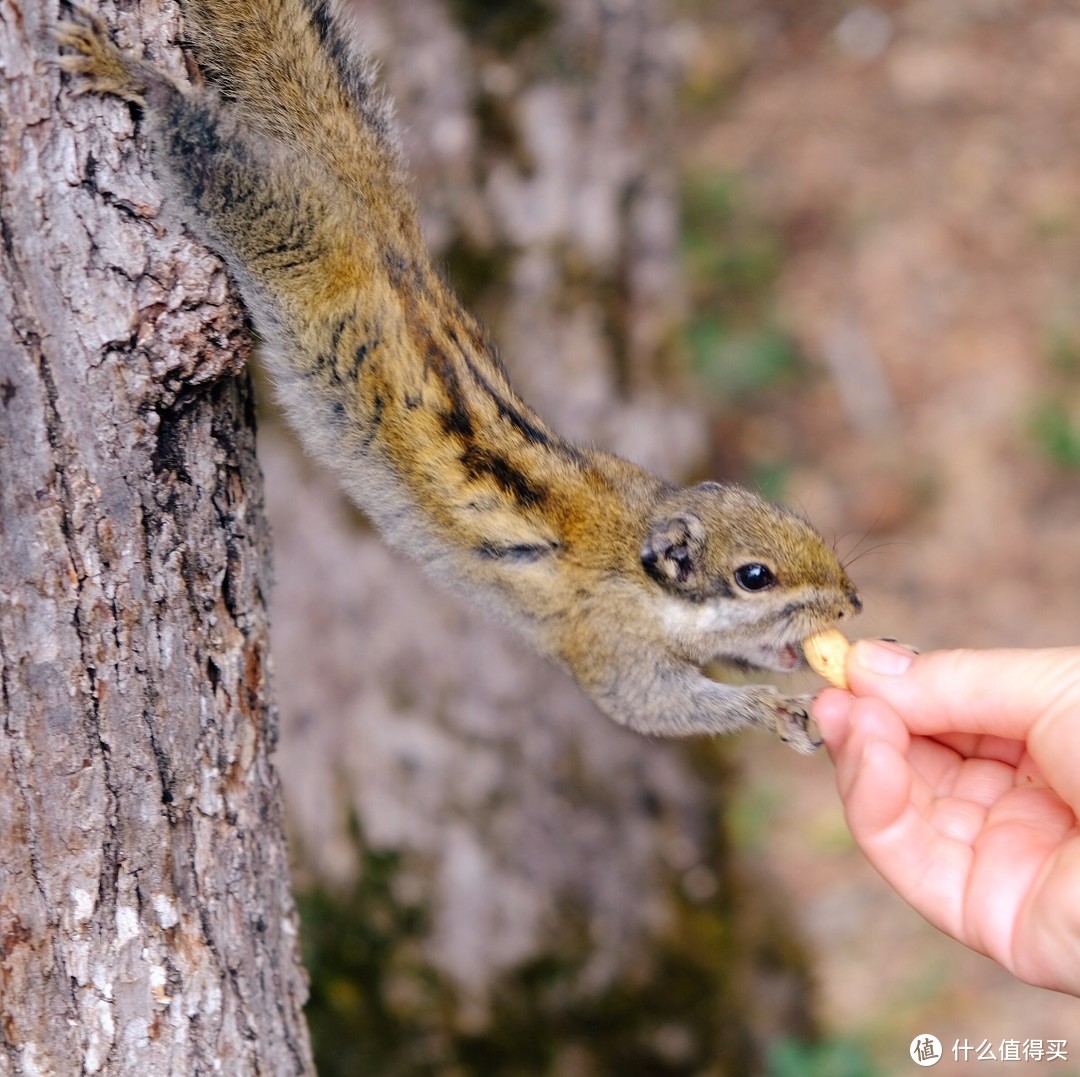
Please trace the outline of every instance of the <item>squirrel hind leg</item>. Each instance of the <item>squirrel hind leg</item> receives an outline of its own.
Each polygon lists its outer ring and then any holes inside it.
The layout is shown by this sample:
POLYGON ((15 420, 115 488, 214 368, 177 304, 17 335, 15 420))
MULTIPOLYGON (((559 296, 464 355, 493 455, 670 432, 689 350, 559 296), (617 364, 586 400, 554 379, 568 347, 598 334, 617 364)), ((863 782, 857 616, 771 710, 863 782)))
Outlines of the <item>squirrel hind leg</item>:
POLYGON ((75 90, 75 94, 93 93, 110 94, 141 105, 145 103, 149 66, 124 54, 114 42, 105 21, 95 12, 83 6, 73 8, 74 18, 58 24, 52 35, 58 47, 73 51, 57 58, 56 62, 61 69, 84 80, 75 90))

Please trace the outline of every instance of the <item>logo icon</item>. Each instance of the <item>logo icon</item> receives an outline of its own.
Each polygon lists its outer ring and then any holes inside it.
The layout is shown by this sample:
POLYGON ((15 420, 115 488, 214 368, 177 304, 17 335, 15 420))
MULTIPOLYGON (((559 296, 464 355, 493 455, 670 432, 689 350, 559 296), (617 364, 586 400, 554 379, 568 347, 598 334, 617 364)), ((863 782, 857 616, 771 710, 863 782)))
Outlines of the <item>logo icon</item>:
POLYGON ((942 1045, 938 1038, 930 1034, 920 1034, 911 1041, 909 1051, 911 1059, 919 1066, 927 1067, 936 1065, 942 1059, 942 1045))

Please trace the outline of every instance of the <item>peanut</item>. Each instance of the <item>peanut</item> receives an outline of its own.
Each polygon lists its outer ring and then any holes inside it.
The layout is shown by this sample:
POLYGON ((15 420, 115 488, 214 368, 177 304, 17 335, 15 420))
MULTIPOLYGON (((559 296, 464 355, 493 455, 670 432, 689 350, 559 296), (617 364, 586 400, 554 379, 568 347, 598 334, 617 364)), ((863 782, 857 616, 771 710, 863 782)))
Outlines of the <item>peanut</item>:
POLYGON ((808 662, 812 669, 834 686, 843 689, 848 688, 845 667, 847 653, 851 645, 844 635, 835 628, 821 631, 804 639, 802 646, 808 662))

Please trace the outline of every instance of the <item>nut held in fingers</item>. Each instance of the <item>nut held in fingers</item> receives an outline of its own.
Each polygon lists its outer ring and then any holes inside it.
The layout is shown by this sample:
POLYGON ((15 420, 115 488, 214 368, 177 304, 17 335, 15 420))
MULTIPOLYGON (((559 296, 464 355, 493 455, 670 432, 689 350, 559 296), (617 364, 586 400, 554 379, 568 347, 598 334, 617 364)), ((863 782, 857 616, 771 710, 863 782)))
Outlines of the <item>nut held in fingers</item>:
POLYGON ((851 645, 844 635, 837 629, 828 629, 806 638, 802 645, 808 662, 813 670, 834 686, 846 690, 848 686, 845 669, 847 653, 851 645))

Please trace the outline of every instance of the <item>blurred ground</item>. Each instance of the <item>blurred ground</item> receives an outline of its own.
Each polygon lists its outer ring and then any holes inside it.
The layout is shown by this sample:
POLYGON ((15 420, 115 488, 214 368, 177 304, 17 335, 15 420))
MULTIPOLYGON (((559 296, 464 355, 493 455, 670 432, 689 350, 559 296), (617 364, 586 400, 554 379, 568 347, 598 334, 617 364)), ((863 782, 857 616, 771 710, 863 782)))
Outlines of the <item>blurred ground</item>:
MULTIPOLYGON (((687 128, 684 136, 688 205, 700 227, 711 219, 729 260, 709 264, 709 235, 695 236, 687 252, 695 288, 695 362, 703 378, 724 398, 714 428, 715 467, 777 490, 839 541, 867 603, 857 633, 892 635, 923 647, 1067 644, 1080 638, 1080 72, 1080 5, 1032 0, 926 0, 870 5, 734 0, 686 4, 687 128)), ((744 847, 765 858, 800 901, 807 934, 819 953, 822 1012, 832 1036, 869 1045, 883 1073, 911 1073, 907 1043, 918 1033, 933 1032, 946 1042, 1070 1037, 1070 1065, 1029 1063, 1024 1071, 1080 1072, 1080 1002, 1018 985, 989 963, 941 937, 892 896, 849 844, 825 759, 808 762, 746 737, 738 752, 750 781, 735 821, 744 847)), ((934 1072, 970 1072, 972 1061, 934 1072)), ((1009 1067, 984 1060, 978 1071, 1009 1067)))

